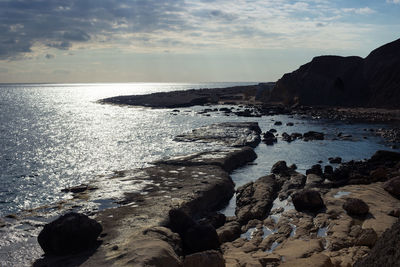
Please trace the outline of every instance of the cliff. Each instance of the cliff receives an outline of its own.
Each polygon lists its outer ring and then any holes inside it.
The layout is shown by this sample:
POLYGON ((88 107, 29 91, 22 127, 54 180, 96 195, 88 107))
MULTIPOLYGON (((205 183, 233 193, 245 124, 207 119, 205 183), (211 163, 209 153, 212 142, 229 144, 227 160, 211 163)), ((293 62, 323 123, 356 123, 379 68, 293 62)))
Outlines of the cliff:
POLYGON ((269 101, 276 102, 282 102, 290 105, 294 104, 309 105, 343 106, 352 107, 375 107, 396 108, 400 108, 400 39, 399 39, 373 50, 365 59, 354 56, 349 57, 333 56, 321 56, 313 58, 312 61, 302 66, 293 72, 284 75, 277 82, 271 93, 269 101))

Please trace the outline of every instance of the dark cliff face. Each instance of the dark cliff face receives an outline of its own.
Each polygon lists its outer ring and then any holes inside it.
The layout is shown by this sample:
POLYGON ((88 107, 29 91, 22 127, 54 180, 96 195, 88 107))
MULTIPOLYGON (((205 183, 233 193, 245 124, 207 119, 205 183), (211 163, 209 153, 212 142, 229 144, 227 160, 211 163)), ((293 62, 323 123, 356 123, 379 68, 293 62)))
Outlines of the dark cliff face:
POLYGON ((297 103, 304 105, 353 106, 384 107, 400 107, 400 39, 391 43, 385 45, 375 50, 365 59, 358 57, 322 56, 316 57, 310 62, 302 66, 297 70, 291 73, 285 74, 281 79, 277 81, 276 85, 272 91, 270 101, 281 101, 289 105, 297 103))

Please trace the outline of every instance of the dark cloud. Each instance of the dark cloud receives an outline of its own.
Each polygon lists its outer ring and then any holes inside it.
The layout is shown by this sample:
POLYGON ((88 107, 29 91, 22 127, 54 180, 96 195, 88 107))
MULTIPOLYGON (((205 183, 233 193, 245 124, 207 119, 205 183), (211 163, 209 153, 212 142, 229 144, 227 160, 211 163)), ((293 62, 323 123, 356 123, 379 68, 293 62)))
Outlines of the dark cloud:
POLYGON ((190 27, 181 16, 181 12, 184 5, 184 0, 69 0, 1 0, 0 5, 0 59, 14 59, 25 53, 31 52, 34 43, 41 43, 49 47, 64 50, 68 50, 75 42, 87 42, 91 40, 95 41, 96 37, 112 39, 114 34, 123 33, 129 33, 152 32, 160 30, 179 31, 190 27))

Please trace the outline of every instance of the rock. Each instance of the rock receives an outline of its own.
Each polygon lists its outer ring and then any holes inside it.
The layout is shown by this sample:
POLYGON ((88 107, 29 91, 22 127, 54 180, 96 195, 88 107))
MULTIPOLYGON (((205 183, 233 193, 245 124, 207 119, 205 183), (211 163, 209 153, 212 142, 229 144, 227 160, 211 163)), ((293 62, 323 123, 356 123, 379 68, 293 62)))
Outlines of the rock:
MULTIPOLYGON (((279 246, 278 246, 274 252, 275 253, 284 257, 286 261, 290 262, 292 260, 301 258, 305 258, 315 253, 323 251, 323 247, 320 239, 303 239, 305 240, 299 239, 291 240, 289 239, 284 242, 279 246)), ((291 266, 296 266, 295 264, 291 266)))
POLYGON ((400 39, 399 39, 373 50, 365 59, 354 56, 349 57, 333 56, 319 56, 312 59, 312 61, 303 65, 298 69, 290 73, 285 74, 282 78, 278 80, 275 86, 270 93, 269 101, 274 102, 282 102, 288 105, 296 104, 301 105, 347 106, 396 108, 400 107, 400 95, 397 90, 400 83, 400 59, 400 39))
POLYGON ((316 164, 311 167, 311 169, 306 170, 306 175, 310 174, 314 174, 320 176, 322 176, 323 175, 322 168, 320 164, 316 164))
POLYGON ((304 141, 319 140, 324 140, 324 134, 320 132, 310 131, 303 134, 303 139, 304 141))
POLYGON ((213 250, 207 250, 209 251, 205 251, 188 255, 185 258, 184 263, 184 267, 206 267, 204 266, 211 267, 223 267, 225 266, 225 262, 223 257, 220 252, 213 250))
POLYGON ((150 237, 153 239, 161 240, 169 244, 178 255, 182 255, 183 254, 182 249, 182 241, 178 233, 176 233, 172 232, 169 228, 159 226, 155 226, 144 230, 143 233, 146 237, 150 237))
POLYGON ((400 199, 400 176, 399 176, 391 179, 384 183, 383 188, 392 195, 399 199, 400 199))
POLYGON ((217 233, 215 229, 212 225, 208 224, 198 224, 189 216, 183 211, 179 209, 172 209, 169 213, 169 221, 168 225, 173 231, 178 233, 182 239, 184 253, 189 254, 203 251, 213 249, 218 249, 220 245, 219 239, 217 233))
POLYGON ((313 173, 309 174, 308 173, 306 180, 306 187, 310 187, 311 188, 317 186, 322 183, 324 179, 319 176, 315 174, 311 174, 313 173))
POLYGON ((220 150, 211 151, 196 153, 190 155, 173 157, 165 160, 156 161, 152 164, 161 165, 166 164, 176 166, 186 166, 184 167, 192 166, 215 165, 220 167, 226 171, 230 172, 239 167, 244 165, 249 162, 253 161, 258 157, 254 151, 251 147, 243 147, 241 148, 232 148, 220 150))
POLYGON ((389 151, 379 150, 372 156, 370 160, 372 164, 373 163, 383 165, 394 165, 400 161, 400 153, 392 151, 389 151))
POLYGON ((226 220, 226 216, 224 214, 217 212, 213 212, 211 213, 210 213, 199 221, 199 223, 204 224, 210 224, 216 229, 217 229, 225 224, 226 220))
POLYGON ((128 262, 122 263, 114 263, 113 265, 121 265, 128 266, 126 265, 135 266, 157 266, 180 267, 184 267, 181 261, 172 248, 168 243, 161 240, 153 239, 149 240, 145 239, 143 240, 138 240, 132 244, 134 252, 129 255, 130 258, 128 262))
POLYGON ((286 173, 289 169, 287 166, 286 162, 284 161, 280 161, 276 162, 273 166, 272 165, 271 172, 275 174, 279 174, 283 173, 282 174, 286 173))
POLYGON ((290 126, 294 126, 294 123, 290 122, 289 122, 285 125, 290 126))
POLYGON ((361 232, 361 233, 358 237, 355 243, 358 246, 366 246, 370 247, 370 248, 374 246, 378 238, 377 234, 374 229, 370 228, 366 229, 362 229, 361 232))
POLYGON ((327 175, 332 175, 333 173, 333 167, 329 165, 326 165, 324 168, 324 173, 325 177, 327 175))
POLYGON ((220 243, 231 242, 240 237, 241 233, 241 228, 240 224, 236 221, 232 221, 227 223, 226 224, 218 229, 217 228, 217 232, 220 242, 220 243))
POLYGON ((329 158, 329 163, 334 164, 340 164, 342 162, 342 158, 340 157, 337 157, 333 158, 329 158))
POLYGON ((386 230, 383 234, 378 240, 367 256, 357 261, 354 265, 356 267, 364 267, 387 266, 398 266, 400 259, 400 250, 396 248, 400 247, 400 223, 398 220, 391 228, 386 230))
POLYGON ((281 121, 277 121, 273 124, 277 126, 283 125, 282 124, 282 122, 281 121))
POLYGON ((291 136, 285 132, 283 133, 282 134, 282 140, 288 142, 289 144, 292 140, 291 136))
POLYGON ((272 130, 271 128, 268 132, 272 133, 276 133, 277 131, 277 130, 272 128, 272 130))
POLYGON ((95 246, 98 237, 102 231, 102 227, 99 223, 85 215, 72 212, 64 215, 52 222, 44 226, 43 230, 39 233, 38 240, 39 244, 46 254, 63 255, 80 252, 86 250, 95 246))
POLYGON ((292 195, 292 200, 295 207, 297 211, 307 211, 316 212, 324 208, 324 203, 321 197, 319 192, 312 190, 302 190, 292 195))
POLYGON ((181 135, 176 136, 173 141, 184 142, 194 142, 217 143, 233 147, 239 147, 248 146, 255 147, 259 144, 261 140, 260 136, 261 130, 257 122, 228 122, 224 123, 218 123, 207 126, 205 126, 192 130, 192 132, 181 135))
POLYGON ((275 197, 276 192, 278 188, 274 175, 268 175, 270 176, 265 176, 258 179, 254 182, 251 182, 242 186, 237 189, 236 200, 237 207, 235 212, 239 222, 241 223, 245 223, 252 219, 263 219, 267 216, 267 212, 268 212, 275 197))
POLYGON ((400 216, 400 209, 396 208, 398 209, 394 209, 389 212, 389 215, 394 217, 399 218, 400 216))
POLYGON ((301 258, 286 262, 283 263, 278 266, 283 267, 294 267, 292 266, 301 267, 334 267, 334 266, 331 261, 330 257, 327 256, 322 253, 318 253, 306 258, 301 258))
POLYGON ((268 145, 272 145, 277 142, 277 138, 275 136, 272 132, 267 132, 263 134, 263 142, 264 142, 268 145))
POLYGON ((363 200, 355 198, 347 198, 345 203, 343 205, 343 209, 346 210, 347 214, 352 215, 361 216, 365 215, 369 212, 369 208, 368 206, 363 200))
POLYGON ((300 133, 295 133, 297 132, 293 133, 290 135, 293 141, 294 140, 303 138, 303 135, 300 133))

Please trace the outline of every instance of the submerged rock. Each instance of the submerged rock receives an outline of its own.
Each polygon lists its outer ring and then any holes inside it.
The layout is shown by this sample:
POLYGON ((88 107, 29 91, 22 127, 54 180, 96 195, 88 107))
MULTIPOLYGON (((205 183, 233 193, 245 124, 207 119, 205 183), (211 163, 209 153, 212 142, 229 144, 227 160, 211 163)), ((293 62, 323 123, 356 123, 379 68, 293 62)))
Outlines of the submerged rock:
POLYGON ((98 237, 102 230, 102 226, 96 221, 85 215, 72 212, 64 215, 52 222, 44 226, 38 237, 39 244, 46 254, 64 255, 81 252, 94 246, 98 237))

